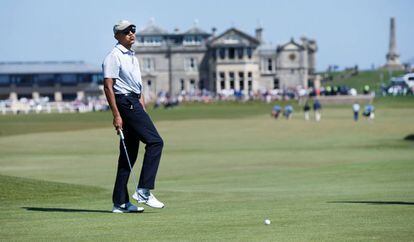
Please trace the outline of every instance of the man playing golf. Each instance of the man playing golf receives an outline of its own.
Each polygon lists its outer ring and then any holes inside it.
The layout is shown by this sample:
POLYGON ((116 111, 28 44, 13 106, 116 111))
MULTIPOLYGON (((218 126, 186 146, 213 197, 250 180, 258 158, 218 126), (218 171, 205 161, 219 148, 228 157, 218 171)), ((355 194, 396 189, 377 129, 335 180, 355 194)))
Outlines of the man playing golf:
POLYGON ((113 193, 113 207, 112 212, 116 213, 137 212, 142 212, 144 208, 135 206, 129 202, 129 197, 127 187, 128 180, 137 157, 140 140, 146 145, 143 163, 138 186, 132 197, 139 202, 154 208, 163 208, 164 204, 157 200, 150 190, 154 189, 154 185, 163 147, 163 141, 149 116, 146 112, 144 100, 142 93, 142 85, 141 74, 138 59, 135 57, 134 52, 131 48, 135 41, 136 26, 125 19, 117 23, 113 28, 114 36, 118 42, 111 52, 107 55, 103 63, 104 83, 104 88, 105 94, 113 114, 113 124, 118 133, 121 134, 120 152, 118 163, 117 173, 113 193))

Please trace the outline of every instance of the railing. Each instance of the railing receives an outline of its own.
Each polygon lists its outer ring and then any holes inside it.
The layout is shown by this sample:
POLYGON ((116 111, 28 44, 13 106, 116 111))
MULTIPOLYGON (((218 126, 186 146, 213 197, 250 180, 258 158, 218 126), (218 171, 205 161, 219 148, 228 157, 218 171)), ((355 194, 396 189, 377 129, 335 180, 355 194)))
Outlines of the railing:
POLYGON ((9 114, 29 114, 33 113, 37 114, 42 113, 81 113, 97 111, 104 111, 109 110, 109 106, 107 104, 105 100, 98 100, 95 102, 90 102, 86 104, 81 102, 50 102, 39 104, 28 103, 16 102, 6 105, 7 104, 0 104, 0 114, 6 115, 9 114))

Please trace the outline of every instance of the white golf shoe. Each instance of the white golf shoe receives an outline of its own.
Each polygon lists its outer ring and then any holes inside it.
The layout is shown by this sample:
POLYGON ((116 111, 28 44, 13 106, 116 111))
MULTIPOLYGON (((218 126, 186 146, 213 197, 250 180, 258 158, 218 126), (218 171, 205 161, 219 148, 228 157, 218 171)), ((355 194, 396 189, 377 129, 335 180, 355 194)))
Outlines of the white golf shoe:
POLYGON ((142 203, 145 204, 150 207, 160 209, 164 207, 164 204, 157 199, 148 189, 138 189, 138 192, 135 192, 132 196, 132 198, 136 200, 138 203, 142 203))
POLYGON ((144 211, 144 208, 142 207, 138 207, 129 202, 130 203, 126 203, 119 206, 114 205, 112 211, 114 213, 129 213, 131 212, 140 213, 144 211))

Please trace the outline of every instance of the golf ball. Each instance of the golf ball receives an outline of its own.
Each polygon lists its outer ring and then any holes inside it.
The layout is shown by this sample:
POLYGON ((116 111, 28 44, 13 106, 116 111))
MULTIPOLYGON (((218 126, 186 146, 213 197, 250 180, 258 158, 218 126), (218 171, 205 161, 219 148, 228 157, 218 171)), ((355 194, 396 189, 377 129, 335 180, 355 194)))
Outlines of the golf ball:
POLYGON ((265 225, 270 225, 271 223, 272 222, 268 219, 265 219, 264 222, 265 225))

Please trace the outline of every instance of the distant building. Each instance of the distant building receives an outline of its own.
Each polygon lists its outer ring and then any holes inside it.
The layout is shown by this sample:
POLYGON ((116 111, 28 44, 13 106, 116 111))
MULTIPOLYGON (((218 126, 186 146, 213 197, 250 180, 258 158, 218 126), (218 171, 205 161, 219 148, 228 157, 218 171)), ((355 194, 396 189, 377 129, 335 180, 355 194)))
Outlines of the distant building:
POLYGON ((187 31, 182 32, 177 29, 171 34, 152 22, 141 31, 137 32, 137 41, 133 47, 140 62, 145 90, 153 96, 162 91, 177 94, 181 92, 191 93, 197 90, 205 89, 217 93, 223 90, 237 90, 246 92, 262 90, 296 88, 297 86, 308 87, 315 79, 315 70, 317 46, 316 41, 303 37, 300 43, 292 39, 287 43, 277 46, 272 46, 265 43, 262 38, 262 29, 258 28, 254 37, 236 28, 231 28, 216 37, 215 28, 212 33, 208 33, 195 26, 187 31))
POLYGON ((85 96, 85 91, 92 91, 93 88, 97 88, 97 84, 102 84, 102 72, 101 68, 81 62, 0 62, 0 99, 18 99, 23 97, 36 99, 40 97, 49 97, 50 100, 60 101, 73 100, 77 98, 81 99, 85 96))
MULTIPOLYGON (((189 30, 182 32, 177 29, 171 33, 152 23, 136 34, 137 39, 133 47, 139 60, 141 69, 144 88, 144 96, 152 100, 160 92, 168 92, 174 95, 181 93, 190 94, 200 90, 206 90, 216 93, 240 91, 246 94, 261 90, 284 89, 293 89, 298 86, 307 87, 313 84, 316 77, 315 72, 317 45, 315 41, 302 36, 300 42, 296 42, 293 38, 287 43, 275 46, 267 44, 262 37, 263 28, 257 28, 254 37, 236 28, 231 28, 216 36, 215 28, 210 34, 195 25, 189 30)), ((81 99, 85 96, 85 92, 94 92, 102 82, 102 71, 100 67, 90 65, 83 62, 0 62, 0 99, 37 98, 45 96, 54 101, 81 99)))
POLYGON ((161 91, 167 91, 175 94, 182 90, 191 91, 198 89, 209 88, 208 72, 207 41, 210 35, 196 27, 193 28, 184 33, 178 33, 177 29, 175 33, 169 33, 156 25, 151 25, 137 33, 137 40, 134 49, 139 60, 142 74, 142 79, 146 90, 151 94, 155 94, 161 91))

